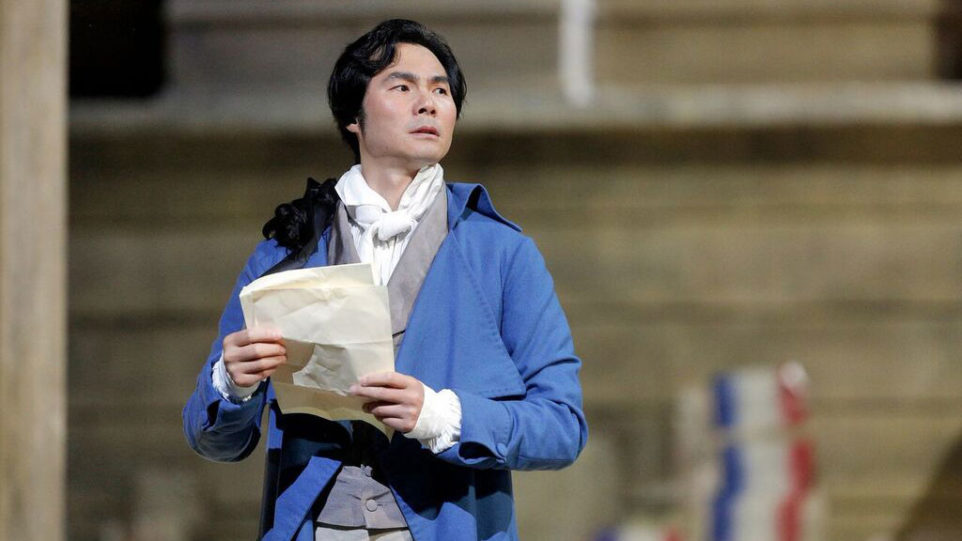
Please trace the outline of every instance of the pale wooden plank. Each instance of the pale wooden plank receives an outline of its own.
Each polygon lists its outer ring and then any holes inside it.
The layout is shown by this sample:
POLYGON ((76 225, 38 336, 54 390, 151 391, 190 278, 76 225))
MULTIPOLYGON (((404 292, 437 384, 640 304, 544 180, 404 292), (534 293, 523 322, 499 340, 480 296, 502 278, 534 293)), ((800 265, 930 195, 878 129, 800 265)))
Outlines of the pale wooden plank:
POLYGON ((921 18, 935 15, 939 6, 936 0, 648 0, 644 2, 629 0, 598 0, 598 8, 602 15, 629 18, 655 18, 662 20, 676 18, 685 20, 693 17, 716 20, 721 16, 737 16, 741 19, 793 18, 806 16, 810 18, 831 19, 840 17, 885 18, 896 16, 921 18))
POLYGON ((83 230, 75 230, 71 240, 70 289, 71 315, 97 315, 132 314, 156 311, 166 312, 219 310, 226 303, 236 278, 249 254, 258 241, 257 232, 154 232, 83 230))
POLYGON ((679 19, 654 26, 647 20, 633 21, 629 18, 602 19, 598 25, 595 57, 598 78, 602 81, 617 83, 698 83, 702 84, 776 82, 922 80, 935 78, 935 53, 931 19, 919 17, 900 17, 878 20, 870 15, 817 19, 805 17, 774 19, 749 16, 737 17, 722 24, 709 18, 703 20, 679 19), (642 69, 625 69, 625 66, 638 66, 642 69))
POLYGON ((876 497, 891 493, 905 497, 921 497, 930 481, 929 477, 941 471, 944 461, 962 440, 962 420, 944 409, 941 415, 937 412, 915 415, 901 415, 889 412, 878 414, 819 416, 816 410, 811 429, 817 447, 819 470, 827 488, 856 497, 876 497))
POLYGON ((779 213, 802 208, 823 217, 837 220, 862 216, 858 209, 873 210, 884 213, 914 211, 922 218, 934 209, 953 208, 962 203, 961 168, 951 165, 918 165, 907 163, 888 165, 817 162, 768 164, 764 163, 675 164, 663 165, 618 161, 606 164, 602 172, 594 165, 532 163, 490 164, 480 172, 494 196, 498 209, 522 219, 526 211, 570 213, 580 211, 599 214, 616 209, 658 212, 659 216, 678 215, 675 220, 692 221, 702 214, 737 222, 747 219, 777 220, 779 213))
POLYGON ((931 301, 956 299, 962 280, 956 268, 958 237, 962 230, 957 224, 893 223, 874 221, 851 223, 740 224, 732 226, 673 224, 643 228, 620 226, 588 228, 572 224, 568 230, 529 228, 529 232, 538 242, 557 281, 559 292, 571 298, 603 298, 637 302, 680 300, 699 302, 788 302, 911 299, 931 301))
POLYGON ((65 144, 68 4, 62 0, 42 0, 35 2, 3 2, 0 6, 0 129, 0 539, 24 541, 57 541, 65 539, 65 439, 67 420, 65 383, 66 367, 66 163, 67 153, 65 144))
MULTIPOLYGON (((597 224, 624 223, 625 218, 633 216, 632 224, 710 222, 714 223, 781 222, 803 219, 835 222, 884 217, 889 220, 948 220, 962 208, 962 168, 955 166, 890 166, 838 164, 673 166, 610 164, 600 176, 596 168, 576 165, 555 166, 524 162, 510 167, 490 165, 471 174, 488 185, 499 211, 526 227, 554 227, 569 222, 597 224)), ((217 164, 216 168, 197 164, 177 170, 159 165, 134 172, 122 164, 90 163, 74 172, 71 196, 71 220, 78 225, 143 223, 156 227, 191 228, 229 221, 243 231, 257 231, 278 203, 300 195, 307 175, 335 174, 341 163, 313 164, 293 156, 253 158, 247 145, 235 144, 239 162, 230 168, 212 153, 230 153, 223 144, 209 150, 208 159, 217 164)), ((118 156, 107 160, 127 160, 118 156)), ((90 156, 79 161, 94 161, 90 156)))
MULTIPOLYGON (((723 228, 708 224, 670 224, 641 228, 613 225, 543 229, 532 227, 527 231, 536 239, 557 282, 558 293, 570 300, 608 299, 641 304, 670 302, 713 303, 786 303, 888 301, 954 302, 962 285, 962 276, 955 270, 962 250, 956 241, 962 230, 962 226, 951 223, 888 223, 875 219, 851 223, 739 224, 723 228)), ((256 233, 225 231, 152 232, 81 230, 71 240, 71 308, 76 314, 155 310, 206 310, 223 302, 244 259, 257 241, 256 233)))
POLYGON ((146 409, 152 407, 171 407, 175 410, 184 403, 194 387, 196 377, 207 358, 211 342, 216 336, 216 315, 212 311, 209 321, 187 326, 149 326, 134 328, 118 328, 108 323, 102 327, 88 327, 72 332, 70 339, 70 403, 72 408, 81 408, 83 416, 90 414, 82 408, 115 407, 125 405, 146 409))
POLYGON ((961 330, 959 319, 881 317, 859 321, 857 317, 822 316, 795 322, 789 317, 771 322, 758 318, 720 315, 703 322, 673 321, 678 315, 669 313, 661 323, 656 312, 649 321, 624 324, 589 313, 583 317, 575 307, 570 313, 577 351, 584 361, 582 380, 587 401, 597 404, 632 404, 635 400, 668 401, 685 385, 706 385, 714 373, 744 366, 773 366, 793 359, 803 363, 810 376, 813 402, 851 404, 918 400, 932 404, 958 404, 962 396, 962 368, 958 362, 960 352, 956 338, 961 330))
MULTIPOLYGON (((211 15, 206 24, 178 24, 172 33, 171 46, 174 85, 187 93, 212 86, 222 88, 294 87, 322 95, 335 60, 346 45, 385 18, 363 12, 354 17, 329 19, 304 16, 295 12, 275 13, 271 24, 262 24, 264 13, 259 20, 241 17, 235 9, 211 15)), ((463 70, 471 76, 474 89, 484 87, 499 88, 508 83, 536 88, 532 83, 539 81, 556 86, 556 39, 550 39, 557 31, 557 20, 551 16, 551 7, 521 17, 509 10, 483 10, 475 16, 445 17, 443 12, 424 16, 420 21, 444 36, 456 53, 463 70), (531 34, 543 35, 549 39, 529 40, 531 34), (499 62, 491 63, 490 58, 498 58, 499 62)), ((391 9, 395 16, 410 16, 391 9)))

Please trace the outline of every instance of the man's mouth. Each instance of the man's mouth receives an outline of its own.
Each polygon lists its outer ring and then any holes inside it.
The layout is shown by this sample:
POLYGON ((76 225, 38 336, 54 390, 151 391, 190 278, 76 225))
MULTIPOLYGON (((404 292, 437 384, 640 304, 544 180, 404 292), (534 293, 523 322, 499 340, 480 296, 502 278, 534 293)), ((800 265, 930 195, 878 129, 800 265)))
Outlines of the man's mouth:
POLYGON ((414 130, 412 133, 428 134, 438 136, 439 134, 438 130, 432 127, 428 126, 423 126, 414 130))

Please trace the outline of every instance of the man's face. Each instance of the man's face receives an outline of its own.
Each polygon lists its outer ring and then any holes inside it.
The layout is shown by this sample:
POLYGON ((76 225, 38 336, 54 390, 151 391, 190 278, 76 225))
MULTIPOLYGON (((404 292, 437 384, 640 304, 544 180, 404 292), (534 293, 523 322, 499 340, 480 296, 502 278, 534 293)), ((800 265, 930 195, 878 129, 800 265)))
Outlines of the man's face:
POLYGON ((362 102, 362 117, 358 122, 348 125, 347 129, 358 136, 362 166, 403 167, 411 171, 439 162, 449 150, 457 114, 446 73, 441 63, 427 48, 416 44, 400 43, 396 46, 395 61, 371 79, 362 102))

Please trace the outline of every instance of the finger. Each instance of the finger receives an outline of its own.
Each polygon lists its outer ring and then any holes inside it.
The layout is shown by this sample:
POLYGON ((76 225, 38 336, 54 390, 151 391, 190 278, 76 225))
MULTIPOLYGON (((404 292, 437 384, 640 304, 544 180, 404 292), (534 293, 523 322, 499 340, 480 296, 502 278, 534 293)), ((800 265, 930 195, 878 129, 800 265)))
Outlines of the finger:
POLYGON ((382 419, 378 419, 385 425, 395 430, 405 434, 413 430, 416 424, 416 423, 409 420, 396 418, 386 418, 382 419))
POLYGON ((413 377, 395 372, 379 372, 381 373, 369 374, 361 377, 359 380, 360 385, 364 386, 402 388, 409 387, 418 381, 413 377))
POLYGON ((361 397, 376 401, 396 403, 405 402, 412 402, 414 399, 413 393, 403 390, 386 387, 368 387, 357 385, 352 385, 350 389, 351 394, 361 397))
POLYGON ((272 375, 276 370, 276 368, 272 369, 269 369, 264 371, 259 374, 259 376, 262 380, 266 379, 272 375))
POLYGON ((286 353, 286 349, 283 345, 276 343, 254 343, 241 347, 232 346, 224 351, 224 357, 226 362, 243 362, 256 360, 269 357, 284 356, 286 353))
POLYGON ((238 383, 238 377, 257 375, 267 370, 274 370, 286 361, 286 356, 279 356, 275 357, 270 357, 251 361, 230 363, 226 367, 233 380, 238 383))
POLYGON ((260 342, 258 343, 252 343, 240 349, 241 355, 248 359, 253 360, 270 357, 283 356, 286 354, 286 348, 282 344, 276 343, 268 343, 260 342))
POLYGON ((377 401, 371 401, 365 402, 362 406, 362 410, 366 413, 372 413, 372 410, 380 406, 384 406, 392 404, 392 403, 377 401))
POLYGON ((278 329, 268 326, 256 326, 229 334, 225 339, 225 347, 228 342, 237 346, 245 346, 249 344, 261 342, 279 342, 283 339, 281 333, 278 329))
POLYGON ((370 413, 380 420, 389 419, 398 419, 416 422, 418 414, 417 408, 407 404, 395 404, 379 402, 370 403, 368 414, 370 413))
POLYGON ((286 361, 282 358, 269 358, 249 363, 237 364, 233 365, 235 370, 228 369, 228 375, 235 384, 241 386, 248 387, 268 378, 276 369, 279 366, 286 361), (258 370, 251 365, 258 365, 264 369, 258 370), (240 367, 244 370, 236 369, 240 367))

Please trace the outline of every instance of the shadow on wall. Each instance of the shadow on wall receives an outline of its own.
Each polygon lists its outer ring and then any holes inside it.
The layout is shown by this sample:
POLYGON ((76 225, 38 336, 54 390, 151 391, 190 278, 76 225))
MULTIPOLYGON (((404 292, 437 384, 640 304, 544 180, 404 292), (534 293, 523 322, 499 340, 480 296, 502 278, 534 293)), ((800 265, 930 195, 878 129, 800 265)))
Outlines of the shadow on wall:
POLYGON ((959 509, 958 497, 962 490, 962 436, 960 434, 936 471, 924 494, 912 508, 905 523, 901 526, 895 538, 898 541, 956 541, 962 539, 962 514, 959 509))
POLYGON ((943 0, 940 7, 940 11, 935 23, 936 55, 936 73, 942 80, 962 80, 962 0, 943 0))

